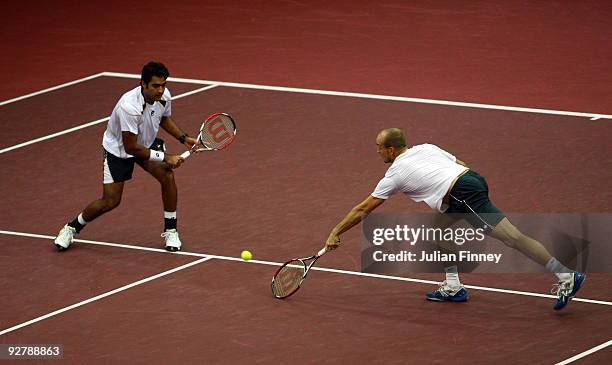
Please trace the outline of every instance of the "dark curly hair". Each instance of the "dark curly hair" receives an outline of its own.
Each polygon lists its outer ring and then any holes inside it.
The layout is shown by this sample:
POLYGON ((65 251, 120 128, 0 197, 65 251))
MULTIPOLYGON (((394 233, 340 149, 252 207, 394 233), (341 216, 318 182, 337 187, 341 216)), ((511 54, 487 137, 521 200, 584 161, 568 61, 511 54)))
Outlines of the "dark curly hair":
POLYGON ((160 78, 167 79, 169 76, 169 72, 165 65, 159 62, 150 61, 143 67, 141 75, 141 80, 148 84, 151 80, 153 76, 162 77, 160 78))

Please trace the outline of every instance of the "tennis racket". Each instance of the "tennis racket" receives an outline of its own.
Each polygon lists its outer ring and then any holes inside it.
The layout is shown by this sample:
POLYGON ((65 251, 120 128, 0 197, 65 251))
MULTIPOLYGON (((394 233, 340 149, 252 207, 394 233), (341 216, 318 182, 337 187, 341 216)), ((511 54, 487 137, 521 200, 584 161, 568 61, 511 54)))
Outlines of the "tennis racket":
POLYGON ((195 145, 188 151, 186 151, 180 155, 184 159, 188 158, 193 152, 220 150, 227 148, 234 140, 237 132, 236 125, 232 117, 226 113, 216 113, 209 116, 202 124, 197 139, 201 146, 195 145))
POLYGON ((310 269, 319 258, 326 253, 326 248, 323 248, 316 254, 312 256, 304 258, 298 258, 290 260, 285 263, 277 270, 272 279, 271 285, 273 296, 280 299, 284 299, 294 294, 299 289, 306 277, 310 269), (308 263, 311 259, 312 261, 308 263))

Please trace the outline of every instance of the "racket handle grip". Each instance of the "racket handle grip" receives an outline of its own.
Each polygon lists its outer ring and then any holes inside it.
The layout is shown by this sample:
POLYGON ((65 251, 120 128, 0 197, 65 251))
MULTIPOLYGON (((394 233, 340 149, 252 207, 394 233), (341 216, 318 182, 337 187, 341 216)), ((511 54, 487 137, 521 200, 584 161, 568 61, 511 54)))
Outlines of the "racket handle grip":
POLYGON ((317 256, 321 256, 326 253, 326 247, 322 248, 317 254, 317 256))
POLYGON ((190 151, 186 151, 179 156, 182 157, 184 159, 188 158, 191 154, 191 152, 190 151))

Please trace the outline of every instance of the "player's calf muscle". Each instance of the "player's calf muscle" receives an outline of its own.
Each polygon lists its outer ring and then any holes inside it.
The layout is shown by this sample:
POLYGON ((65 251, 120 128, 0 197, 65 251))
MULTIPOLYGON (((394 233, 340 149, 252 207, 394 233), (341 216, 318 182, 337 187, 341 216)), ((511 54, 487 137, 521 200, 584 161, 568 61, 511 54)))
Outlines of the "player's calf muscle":
POLYGON ((97 206, 100 211, 105 212, 112 210, 120 205, 121 199, 119 198, 104 198, 97 201, 98 202, 97 206))

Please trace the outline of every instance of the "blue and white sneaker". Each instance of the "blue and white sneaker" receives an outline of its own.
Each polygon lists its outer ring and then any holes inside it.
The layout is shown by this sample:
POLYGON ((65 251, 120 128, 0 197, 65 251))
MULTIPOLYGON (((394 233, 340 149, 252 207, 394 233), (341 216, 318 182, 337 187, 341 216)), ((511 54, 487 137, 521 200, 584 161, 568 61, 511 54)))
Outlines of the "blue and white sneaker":
POLYGON ((468 297, 468 293, 464 286, 460 286, 457 288, 452 288, 444 281, 437 290, 431 292, 426 294, 426 299, 432 301, 441 301, 462 302, 467 301, 468 297))
POLYGON ((578 272, 572 272, 568 280, 561 281, 557 284, 553 285, 551 293, 557 295, 558 298, 554 307, 555 310, 559 310, 563 309, 576 294, 586 279, 586 274, 578 272))

